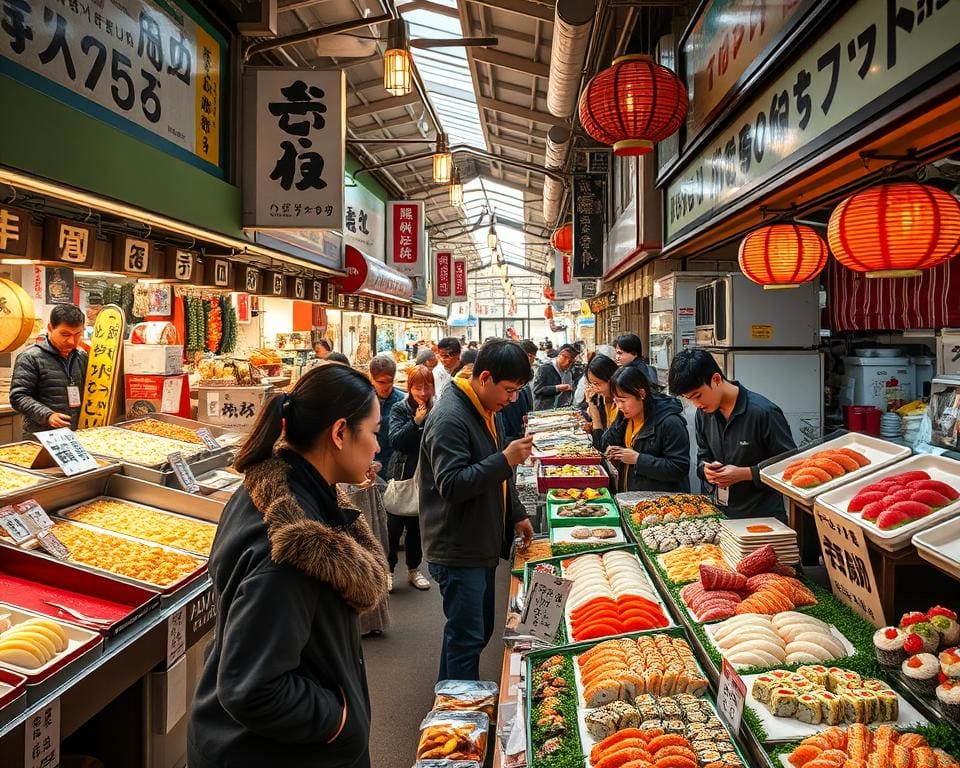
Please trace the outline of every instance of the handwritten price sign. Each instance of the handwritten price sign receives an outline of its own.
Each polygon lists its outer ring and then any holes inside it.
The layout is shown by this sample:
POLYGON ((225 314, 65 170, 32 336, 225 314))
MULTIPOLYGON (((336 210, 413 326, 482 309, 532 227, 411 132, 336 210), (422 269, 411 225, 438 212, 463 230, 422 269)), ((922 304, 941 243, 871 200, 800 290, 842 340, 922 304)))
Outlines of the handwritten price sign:
POLYGON ((746 694, 746 685, 740 676, 727 660, 723 658, 722 672, 718 687, 717 706, 720 716, 729 727, 734 734, 739 732, 746 694))
POLYGON ((530 635, 551 644, 555 642, 558 629, 563 617, 566 602, 573 582, 538 571, 532 575, 520 622, 517 633, 530 635))

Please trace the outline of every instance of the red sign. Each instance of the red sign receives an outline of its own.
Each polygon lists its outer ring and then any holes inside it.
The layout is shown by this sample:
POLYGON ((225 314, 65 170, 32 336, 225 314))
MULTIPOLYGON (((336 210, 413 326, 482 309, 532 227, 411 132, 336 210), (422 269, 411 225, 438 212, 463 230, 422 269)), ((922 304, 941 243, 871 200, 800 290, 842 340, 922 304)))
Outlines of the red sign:
POLYGON ((388 227, 387 246, 387 263, 401 273, 408 276, 421 276, 423 272, 422 254, 423 248, 423 233, 424 219, 422 202, 406 202, 392 201, 387 204, 388 227))
POLYGON ((348 276, 338 279, 343 293, 351 294, 363 291, 368 291, 402 299, 409 299, 413 291, 413 285, 410 279, 348 245, 344 250, 344 268, 348 276))
POLYGON ((454 298, 459 299, 467 299, 467 272, 465 260, 461 260, 454 261, 454 298))
POLYGON ((436 297, 442 299, 451 299, 453 290, 451 273, 452 265, 452 253, 447 251, 436 251, 435 256, 436 297))

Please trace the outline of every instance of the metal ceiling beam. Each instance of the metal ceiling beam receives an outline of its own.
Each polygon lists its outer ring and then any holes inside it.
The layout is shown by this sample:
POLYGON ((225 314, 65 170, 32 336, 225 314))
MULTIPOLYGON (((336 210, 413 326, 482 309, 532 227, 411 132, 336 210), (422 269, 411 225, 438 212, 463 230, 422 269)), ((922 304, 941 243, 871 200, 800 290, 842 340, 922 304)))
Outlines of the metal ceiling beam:
MULTIPOLYGON (((550 176, 562 181, 563 177, 560 173, 549 170, 537 165, 501 157, 480 149, 466 145, 459 144, 450 148, 453 154, 465 154, 486 160, 499 162, 516 167, 527 169, 546 176, 550 176)), ((403 158, 382 162, 374 166, 359 169, 354 175, 354 179, 362 173, 369 173, 383 168, 408 162, 413 162, 421 160, 432 159, 433 152, 416 155, 411 155, 403 158)))
POLYGON ((546 125, 568 125, 567 121, 553 116, 549 114, 533 110, 514 104, 486 97, 477 97, 478 108, 485 109, 526 120, 546 125))
MULTIPOLYGON (((374 122, 373 124, 361 126, 351 126, 356 135, 361 136, 404 125, 415 127, 417 121, 413 120, 408 116, 395 118, 385 121, 381 124, 374 122)), ((402 139, 397 140, 402 142, 402 139)), ((350 116, 355 117, 355 115, 350 116)))
POLYGON ((491 136, 491 143, 498 146, 515 151, 540 157, 545 157, 546 151, 544 147, 533 144, 527 144, 497 135, 491 136))
POLYGON ((420 10, 424 10, 452 18, 460 18, 457 9, 441 5, 435 2, 428 0, 415 0, 397 6, 397 10, 402 13, 420 10))
POLYGON ((304 8, 309 7, 327 2, 327 0, 282 0, 278 4, 277 9, 278 13, 295 11, 304 8))
POLYGON ((476 61, 546 79, 549 77, 549 65, 535 62, 530 59, 505 53, 497 50, 487 48, 471 50, 473 58, 476 61))
POLYGON ((421 99, 418 93, 412 92, 404 96, 390 97, 371 102, 368 104, 357 107, 348 106, 347 111, 348 120, 350 118, 362 117, 387 110, 396 109, 421 103, 421 99))
POLYGON ((532 18, 553 22, 554 18, 554 12, 551 6, 528 0, 471 0, 476 4, 532 18))
POLYGON ((254 55, 286 46, 309 42, 324 37, 367 27, 389 21, 392 17, 388 14, 381 14, 376 16, 352 20, 315 29, 309 29, 305 31, 293 34, 260 41, 249 45, 244 49, 243 59, 246 63, 254 55))

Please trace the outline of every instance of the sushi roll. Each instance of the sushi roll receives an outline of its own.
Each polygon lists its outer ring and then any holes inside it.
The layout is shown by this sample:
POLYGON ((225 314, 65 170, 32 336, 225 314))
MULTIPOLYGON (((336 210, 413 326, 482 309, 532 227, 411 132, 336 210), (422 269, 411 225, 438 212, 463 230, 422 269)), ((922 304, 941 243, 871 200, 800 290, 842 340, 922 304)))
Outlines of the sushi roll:
POLYGON ((949 678, 960 678, 960 648, 955 647, 942 651, 939 655, 939 659, 941 668, 941 672, 949 678))
POLYGON ((813 725, 818 724, 822 721, 821 707, 820 703, 816 695, 809 693, 804 693, 797 697, 796 715, 795 716, 798 721, 813 725))
POLYGON ((873 642, 875 657, 882 666, 891 668, 900 666, 907 656, 904 646, 907 635, 905 631, 897 627, 888 626, 877 630, 873 636, 873 642))
POLYGON ((704 765, 716 762, 721 761, 722 757, 720 752, 712 748, 696 752, 700 764, 704 765))
POLYGON ((779 681, 774 678, 770 675, 761 675, 755 679, 751 690, 751 694, 754 699, 759 702, 765 704, 769 703, 773 690, 778 687, 779 681))
POLYGON ((769 708, 774 715, 780 717, 793 717, 796 715, 799 695, 796 691, 790 688, 780 687, 772 691, 769 704, 769 708))
POLYGON ((664 721, 664 731, 669 734, 676 734, 683 735, 685 732, 685 725, 682 720, 676 719, 664 721))
POLYGON ((908 686, 918 694, 929 697, 933 695, 937 686, 940 669, 939 661, 936 656, 928 653, 919 653, 908 658, 900 667, 908 686))
POLYGON ((903 647, 908 654, 923 653, 935 653, 940 646, 941 638, 940 634, 934 626, 928 622, 919 622, 910 626, 908 630, 908 634, 903 647))
POLYGON ((640 728, 642 730, 656 730, 665 731, 665 721, 656 717, 655 719, 645 720, 641 723, 640 728))
POLYGON ((828 691, 822 690, 814 694, 820 702, 822 722, 827 725, 834 726, 841 724, 843 720, 844 711, 842 702, 839 696, 828 691))
POLYGON ((618 721, 617 726, 617 730, 623 730, 629 728, 635 728, 639 726, 641 722, 641 717, 639 712, 631 705, 626 702, 621 701, 611 702, 608 706, 609 711, 618 717, 618 721))
POLYGON ((846 691, 839 696, 843 706, 844 721, 849 724, 856 723, 869 723, 869 705, 864 699, 860 697, 856 691, 846 691))
POLYGON ((727 740, 717 741, 717 748, 722 754, 731 753, 737 751, 731 741, 727 740))
POLYGON ((617 732, 619 719, 617 715, 602 708, 589 712, 585 717, 584 720, 588 733, 592 736, 595 741, 601 741, 617 732))
POLYGON ((854 691, 855 695, 864 701, 867 709, 867 722, 871 723, 880 720, 880 707, 879 700, 875 692, 865 689, 854 691))
POLYGON ((821 665, 806 665, 797 668, 797 674, 799 674, 809 681, 820 687, 826 687, 828 680, 828 672, 826 667, 821 665))
POLYGON ((899 719, 899 698, 895 691, 888 689, 884 689, 876 692, 878 703, 878 713, 877 720, 884 722, 897 722, 899 719))
POLYGON ((883 681, 872 679, 865 679, 862 684, 862 689, 870 691, 874 691, 874 692, 887 689, 888 685, 883 681))
POLYGON ((941 636, 941 645, 948 646, 956 645, 960 639, 960 626, 956 612, 941 606, 935 606, 929 610, 927 614, 928 620, 937 630, 941 636))
POLYGON ((957 722, 960 722, 960 680, 947 679, 936 688, 936 697, 945 716, 957 722))

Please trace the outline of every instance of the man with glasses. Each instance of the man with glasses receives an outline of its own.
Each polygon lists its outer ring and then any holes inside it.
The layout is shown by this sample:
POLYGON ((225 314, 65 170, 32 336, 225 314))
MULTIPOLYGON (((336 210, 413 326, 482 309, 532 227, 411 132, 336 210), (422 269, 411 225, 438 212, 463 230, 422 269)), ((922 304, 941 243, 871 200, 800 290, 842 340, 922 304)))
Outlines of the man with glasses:
POLYGON ((453 337, 446 337, 437 342, 437 354, 440 364, 434 370, 434 376, 436 388, 435 401, 439 400, 460 364, 462 348, 461 342, 453 337))
POLYGON ((495 575, 499 558, 507 558, 515 533, 528 544, 534 532, 513 484, 513 468, 527 460, 532 450, 532 437, 519 438, 506 445, 495 415, 515 400, 531 378, 531 367, 526 353, 517 343, 498 339, 482 345, 469 379, 453 378, 443 399, 434 406, 425 422, 420 452, 420 515, 423 549, 431 574, 441 589, 445 622, 438 679, 479 680, 479 657, 495 629, 495 575))
POLYGON ((533 388, 535 397, 534 410, 545 410, 567 406, 572 403, 574 389, 576 384, 573 365, 579 353, 576 347, 571 344, 564 344, 560 348, 556 357, 549 361, 538 369, 533 388))

